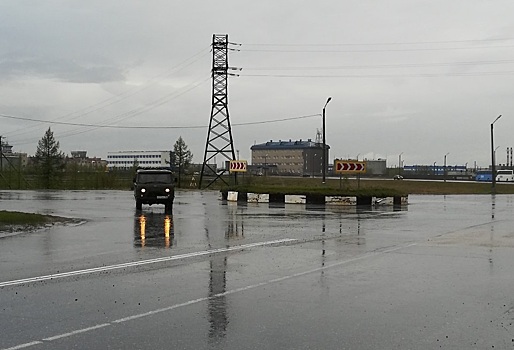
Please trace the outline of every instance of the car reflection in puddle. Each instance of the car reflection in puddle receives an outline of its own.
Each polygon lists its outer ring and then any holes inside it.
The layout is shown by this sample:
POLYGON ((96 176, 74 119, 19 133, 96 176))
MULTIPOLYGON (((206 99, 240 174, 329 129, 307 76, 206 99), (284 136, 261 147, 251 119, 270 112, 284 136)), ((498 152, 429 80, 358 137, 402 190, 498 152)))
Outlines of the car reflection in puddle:
POLYGON ((171 248, 174 244, 174 232, 173 217, 172 215, 168 215, 156 213, 149 213, 141 214, 140 212, 135 214, 134 227, 134 246, 143 248, 144 247, 171 248))

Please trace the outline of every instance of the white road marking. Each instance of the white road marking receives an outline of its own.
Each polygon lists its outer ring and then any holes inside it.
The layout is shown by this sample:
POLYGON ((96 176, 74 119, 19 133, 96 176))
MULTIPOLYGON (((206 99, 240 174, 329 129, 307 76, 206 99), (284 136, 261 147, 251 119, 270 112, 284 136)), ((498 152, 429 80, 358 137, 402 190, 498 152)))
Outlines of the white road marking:
POLYGON ((271 241, 261 242, 216 249, 190 253, 173 256, 131 262, 81 270, 67 272, 41 276, 29 278, 0 282, 0 287, 12 286, 55 279, 75 276, 95 273, 126 268, 171 261, 214 254, 243 250, 250 248, 277 244, 286 243, 297 241, 296 239, 281 239, 271 241))
MULTIPOLYGON (((370 253, 321 267, 312 269, 297 273, 277 278, 251 285, 216 294, 212 296, 200 298, 158 309, 143 313, 122 318, 106 323, 100 324, 66 333, 46 338, 41 341, 34 341, 29 343, 18 345, 14 347, 3 349, 4 350, 13 350, 22 349, 41 344, 45 341, 51 341, 71 336, 122 323, 168 311, 182 307, 195 304, 220 297, 261 287, 275 283, 321 271, 357 261, 390 253, 413 246, 418 245, 415 243, 405 245, 396 247, 385 250, 370 253)), ((286 242, 294 241, 296 240, 286 240, 286 242)), ((272 241, 277 243, 279 241, 272 241)))
POLYGON ((34 341, 29 343, 23 344, 22 344, 12 347, 4 349, 5 350, 15 350, 22 349, 37 345, 43 343, 40 341, 34 341))
POLYGON ((112 325, 109 323, 103 323, 105 324, 101 324, 90 327, 77 330, 71 332, 58 335, 42 339, 44 340, 42 341, 52 341, 63 338, 72 336, 78 334, 83 333, 101 328, 102 328, 112 325))

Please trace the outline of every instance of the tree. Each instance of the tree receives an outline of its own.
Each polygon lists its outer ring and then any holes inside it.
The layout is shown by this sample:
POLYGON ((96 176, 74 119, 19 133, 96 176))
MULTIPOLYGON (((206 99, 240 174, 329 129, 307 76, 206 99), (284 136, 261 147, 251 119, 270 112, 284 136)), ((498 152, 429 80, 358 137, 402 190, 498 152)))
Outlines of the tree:
POLYGON ((64 154, 59 149, 60 146, 58 141, 56 141, 50 127, 49 127, 42 139, 38 141, 38 144, 35 156, 35 160, 39 171, 42 176, 43 184, 45 188, 51 188, 55 178, 57 178, 64 166, 64 154))
POLYGON ((191 152, 188 148, 181 136, 180 135, 174 146, 174 164, 178 171, 178 185, 180 188, 181 178, 181 174, 189 167, 191 163, 193 158, 193 154, 191 152))

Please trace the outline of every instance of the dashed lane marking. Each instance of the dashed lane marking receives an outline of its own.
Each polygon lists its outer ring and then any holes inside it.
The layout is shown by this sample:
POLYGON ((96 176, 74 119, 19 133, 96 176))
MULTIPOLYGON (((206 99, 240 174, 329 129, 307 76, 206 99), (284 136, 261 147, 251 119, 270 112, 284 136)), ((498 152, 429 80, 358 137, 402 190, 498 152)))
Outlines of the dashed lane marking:
POLYGON ((0 287, 12 286, 30 283, 50 280, 75 276, 102 272, 130 267, 134 267, 177 260, 208 255, 242 250, 255 247, 274 245, 293 242, 298 240, 286 238, 286 239, 274 240, 270 241, 253 243, 223 248, 209 250, 190 253, 166 257, 124 263, 100 267, 53 274, 28 278, 8 281, 0 282, 0 287))
MULTIPOLYGON (((353 258, 341 261, 321 267, 312 269, 254 284, 239 288, 234 289, 213 295, 214 296, 200 298, 158 309, 143 313, 137 314, 111 321, 111 322, 99 324, 85 328, 79 329, 66 333, 45 338, 40 341, 35 341, 4 349, 2 350, 14 350, 23 349, 55 340, 64 338, 119 324, 165 312, 206 301, 218 298, 224 296, 242 292, 276 283, 332 268, 365 259, 379 256, 417 245, 414 243, 410 244, 404 245, 384 250, 369 253, 353 258)), ((282 242, 290 242, 296 240, 279 240, 282 242)), ((268 244, 259 244, 262 245, 268 245, 272 243, 266 242, 268 244)), ((280 242, 274 240, 275 244, 280 242)))

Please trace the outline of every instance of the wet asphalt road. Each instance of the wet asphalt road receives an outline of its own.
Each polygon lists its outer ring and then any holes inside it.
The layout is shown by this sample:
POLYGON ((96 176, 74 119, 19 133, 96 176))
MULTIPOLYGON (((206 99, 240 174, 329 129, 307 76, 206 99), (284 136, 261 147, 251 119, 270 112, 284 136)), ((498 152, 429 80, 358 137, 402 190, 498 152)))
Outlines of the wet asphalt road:
POLYGON ((302 206, 235 205, 220 202, 216 192, 181 192, 177 194, 172 216, 166 216, 161 206, 144 207, 142 212, 136 213, 131 192, 108 191, 32 192, 0 191, 0 209, 37 212, 83 219, 79 224, 53 226, 41 231, 0 237, 0 349, 394 349, 514 349, 514 196, 411 196, 408 208, 313 208, 302 206))

